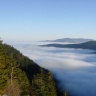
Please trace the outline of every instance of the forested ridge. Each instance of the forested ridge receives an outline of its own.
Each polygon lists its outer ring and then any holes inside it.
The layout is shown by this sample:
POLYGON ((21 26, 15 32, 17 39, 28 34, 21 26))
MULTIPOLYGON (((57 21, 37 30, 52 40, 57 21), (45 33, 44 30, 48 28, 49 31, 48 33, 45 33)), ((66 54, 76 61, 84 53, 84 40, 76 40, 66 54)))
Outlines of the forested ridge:
POLYGON ((0 95, 3 96, 5 93, 8 96, 67 96, 67 94, 66 92, 59 94, 57 89, 56 84, 54 81, 52 74, 48 71, 40 67, 34 62, 27 57, 25 56, 13 47, 9 45, 5 44, 4 45, 0 39, 0 95))
POLYGON ((88 42, 77 44, 53 44, 41 45, 43 47, 51 47, 64 48, 74 48, 79 49, 77 48, 86 49, 96 50, 96 41, 90 41, 88 42))

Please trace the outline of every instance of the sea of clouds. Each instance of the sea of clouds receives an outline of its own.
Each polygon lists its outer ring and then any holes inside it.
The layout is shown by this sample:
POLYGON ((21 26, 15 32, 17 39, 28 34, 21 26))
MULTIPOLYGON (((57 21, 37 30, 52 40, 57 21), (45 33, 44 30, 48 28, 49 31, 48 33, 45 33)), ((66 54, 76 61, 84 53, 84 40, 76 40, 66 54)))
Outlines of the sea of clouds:
POLYGON ((67 90, 70 95, 71 96, 96 96, 96 54, 93 54, 94 51, 90 50, 74 49, 63 48, 45 47, 41 47, 37 45, 41 45, 46 43, 45 42, 41 43, 41 42, 15 42, 13 43, 9 43, 19 50, 25 55, 32 59, 33 60, 39 65, 51 71, 56 79, 59 81, 58 86, 61 90, 61 91, 66 90, 67 90))

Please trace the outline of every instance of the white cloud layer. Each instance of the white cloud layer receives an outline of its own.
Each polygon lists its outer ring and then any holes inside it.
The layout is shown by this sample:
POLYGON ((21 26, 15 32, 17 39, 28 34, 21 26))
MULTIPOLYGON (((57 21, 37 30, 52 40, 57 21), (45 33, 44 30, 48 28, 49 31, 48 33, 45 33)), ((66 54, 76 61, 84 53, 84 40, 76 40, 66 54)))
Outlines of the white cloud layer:
POLYGON ((59 86, 61 90, 65 90, 66 89, 70 94, 70 96, 96 96, 96 55, 91 53, 95 51, 89 50, 84 50, 78 49, 80 50, 72 49, 66 49, 47 47, 41 47, 37 46, 38 44, 39 43, 30 44, 27 42, 22 44, 20 43, 14 44, 15 47, 20 50, 23 54, 27 56, 33 60, 39 65, 47 69, 48 69, 53 72, 55 78, 60 81, 59 84, 59 86))

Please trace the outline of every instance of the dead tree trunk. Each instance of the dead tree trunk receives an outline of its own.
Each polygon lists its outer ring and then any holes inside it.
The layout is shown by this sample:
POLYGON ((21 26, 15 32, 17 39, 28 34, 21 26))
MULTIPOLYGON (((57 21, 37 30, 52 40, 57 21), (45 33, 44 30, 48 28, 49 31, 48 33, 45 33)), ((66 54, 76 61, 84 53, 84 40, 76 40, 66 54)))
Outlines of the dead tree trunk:
POLYGON ((11 86, 13 83, 13 70, 14 68, 12 62, 11 64, 11 86))

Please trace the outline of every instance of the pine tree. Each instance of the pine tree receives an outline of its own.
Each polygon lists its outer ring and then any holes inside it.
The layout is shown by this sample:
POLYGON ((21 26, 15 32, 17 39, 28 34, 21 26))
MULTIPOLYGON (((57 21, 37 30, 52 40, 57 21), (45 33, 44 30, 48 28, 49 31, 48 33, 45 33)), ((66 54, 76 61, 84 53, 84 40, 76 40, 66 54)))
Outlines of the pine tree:
POLYGON ((0 94, 4 94, 4 91, 6 90, 4 90, 6 86, 7 82, 6 73, 5 67, 6 63, 6 59, 3 46, 2 41, 1 39, 0 42, 0 94))
POLYGON ((68 95, 67 91, 64 91, 63 94, 63 96, 68 96, 68 95))
POLYGON ((55 82, 54 84, 52 76, 50 73, 45 73, 43 69, 42 69, 40 73, 34 76, 34 79, 32 81, 32 96, 56 96, 55 82))
POLYGON ((12 55, 8 57, 7 65, 9 65, 7 67, 8 71, 7 75, 8 73, 7 77, 9 82, 8 82, 6 90, 7 95, 10 96, 10 92, 11 92, 11 96, 16 96, 14 95, 20 94, 18 96, 24 96, 28 96, 29 94, 29 89, 30 87, 28 79, 26 76, 25 72, 23 72, 19 67, 19 63, 18 65, 14 59, 13 59, 12 55), (9 87, 10 89, 10 90, 8 89, 9 87), (9 90, 9 92, 7 91, 9 90))

